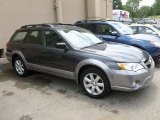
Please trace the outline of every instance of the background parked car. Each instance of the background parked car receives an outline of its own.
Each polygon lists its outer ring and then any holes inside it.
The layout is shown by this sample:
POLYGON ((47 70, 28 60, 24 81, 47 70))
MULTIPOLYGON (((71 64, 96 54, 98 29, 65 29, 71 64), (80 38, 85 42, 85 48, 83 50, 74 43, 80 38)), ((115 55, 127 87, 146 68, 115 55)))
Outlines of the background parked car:
POLYGON ((116 42, 131 45, 139 48, 148 52, 153 58, 154 60, 159 59, 160 53, 160 39, 157 37, 149 35, 141 34, 137 34, 135 35, 133 31, 129 26, 124 24, 120 22, 113 21, 93 20, 82 20, 84 21, 79 21, 74 24, 75 25, 80 27, 85 28, 89 30, 95 34, 99 37, 109 42, 116 42))
POLYGON ((153 25, 147 24, 131 24, 133 25, 129 25, 132 29, 135 34, 147 34, 154 35, 158 37, 160 37, 160 30, 158 29, 159 28, 153 25))

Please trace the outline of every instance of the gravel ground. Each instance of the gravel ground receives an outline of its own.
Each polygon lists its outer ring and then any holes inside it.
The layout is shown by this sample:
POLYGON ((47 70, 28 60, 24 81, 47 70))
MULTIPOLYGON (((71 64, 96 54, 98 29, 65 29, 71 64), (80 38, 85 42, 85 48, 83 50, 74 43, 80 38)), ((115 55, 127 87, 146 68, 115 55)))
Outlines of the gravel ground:
POLYGON ((2 65, 0 61, 0 120, 160 120, 160 79, 159 81, 160 75, 160 68, 158 67, 156 68, 155 75, 154 79, 151 85, 141 90, 133 92, 128 92, 112 91, 110 95, 103 99, 98 100, 87 97, 82 91, 80 87, 73 81, 64 79, 46 74, 39 73, 35 73, 25 78, 21 78, 16 75, 13 69, 10 65, 6 63, 2 65))

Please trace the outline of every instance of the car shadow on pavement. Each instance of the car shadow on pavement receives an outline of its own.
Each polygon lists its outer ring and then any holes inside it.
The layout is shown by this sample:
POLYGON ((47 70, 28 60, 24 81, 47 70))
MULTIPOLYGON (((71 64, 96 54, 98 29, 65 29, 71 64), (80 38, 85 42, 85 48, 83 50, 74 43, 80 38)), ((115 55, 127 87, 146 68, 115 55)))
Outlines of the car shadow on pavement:
POLYGON ((157 61, 153 61, 155 62, 155 66, 156 68, 160 68, 160 60, 155 60, 157 61))
POLYGON ((80 86, 77 85, 75 81, 62 78, 42 73, 37 72, 33 72, 32 74, 27 77, 18 77, 15 73, 13 69, 10 65, 5 66, 7 67, 1 69, 0 79, 0 83, 10 81, 14 82, 15 87, 22 90, 26 90, 28 89, 33 90, 38 90, 41 94, 49 96, 53 96, 54 94, 53 93, 55 92, 60 95, 67 99, 76 99, 80 101, 87 102, 87 103, 92 105, 97 108, 102 109, 108 110, 109 109, 113 109, 113 112, 117 113, 118 112, 117 108, 115 111, 113 108, 126 107, 130 109, 140 109, 144 108, 152 103, 155 99, 156 94, 157 90, 157 86, 154 85, 156 84, 151 84, 151 85, 143 89, 133 92, 112 91, 110 95, 102 99, 94 99, 87 97, 81 89, 80 86))

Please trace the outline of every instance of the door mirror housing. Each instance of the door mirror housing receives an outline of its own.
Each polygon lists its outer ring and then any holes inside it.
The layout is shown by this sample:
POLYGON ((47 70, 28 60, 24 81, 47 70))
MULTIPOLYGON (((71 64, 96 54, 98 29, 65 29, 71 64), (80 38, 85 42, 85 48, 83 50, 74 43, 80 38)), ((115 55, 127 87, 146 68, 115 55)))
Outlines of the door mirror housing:
POLYGON ((153 32, 150 34, 157 35, 157 33, 155 32, 153 32))
POLYGON ((116 31, 112 31, 114 32, 111 32, 111 36, 115 36, 119 37, 119 35, 116 31))
POLYGON ((60 43, 56 43, 56 48, 64 49, 68 48, 67 47, 66 43, 62 42, 60 43))

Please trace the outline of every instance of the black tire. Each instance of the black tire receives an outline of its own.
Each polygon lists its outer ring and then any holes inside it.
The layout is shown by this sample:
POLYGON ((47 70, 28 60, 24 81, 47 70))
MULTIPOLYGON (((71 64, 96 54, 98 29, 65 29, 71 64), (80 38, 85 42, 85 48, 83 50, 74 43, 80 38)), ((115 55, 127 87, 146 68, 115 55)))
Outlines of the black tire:
POLYGON ((24 62, 21 57, 16 57, 14 60, 14 68, 17 75, 23 77, 27 76, 29 71, 27 69, 24 63, 24 62), (21 64, 21 66, 23 69, 21 73, 19 73, 21 72, 16 69, 18 69, 16 65, 17 63, 17 62, 21 64))
POLYGON ((86 94, 87 95, 92 98, 102 98, 108 95, 109 95, 109 94, 111 90, 110 84, 108 78, 105 73, 101 70, 97 68, 91 67, 90 68, 83 70, 85 71, 81 74, 80 78, 81 86, 83 90, 86 94), (98 76, 101 78, 98 81, 103 84, 103 87, 99 86, 98 86, 101 91, 102 92, 97 93, 96 94, 96 90, 98 92, 98 91, 96 87, 97 87, 95 84, 99 85, 98 84, 100 83, 96 82, 96 83, 94 82, 94 86, 92 81, 92 83, 88 82, 90 84, 87 84, 91 87, 86 88, 85 85, 87 86, 86 83, 87 83, 85 79, 83 79, 87 77, 87 78, 91 75, 93 74, 94 80, 95 82, 96 77, 98 76), (94 91, 95 93, 92 93, 92 90, 90 91, 90 88, 92 89, 92 87, 94 87, 94 91), (92 86, 90 86, 91 84, 92 86))

